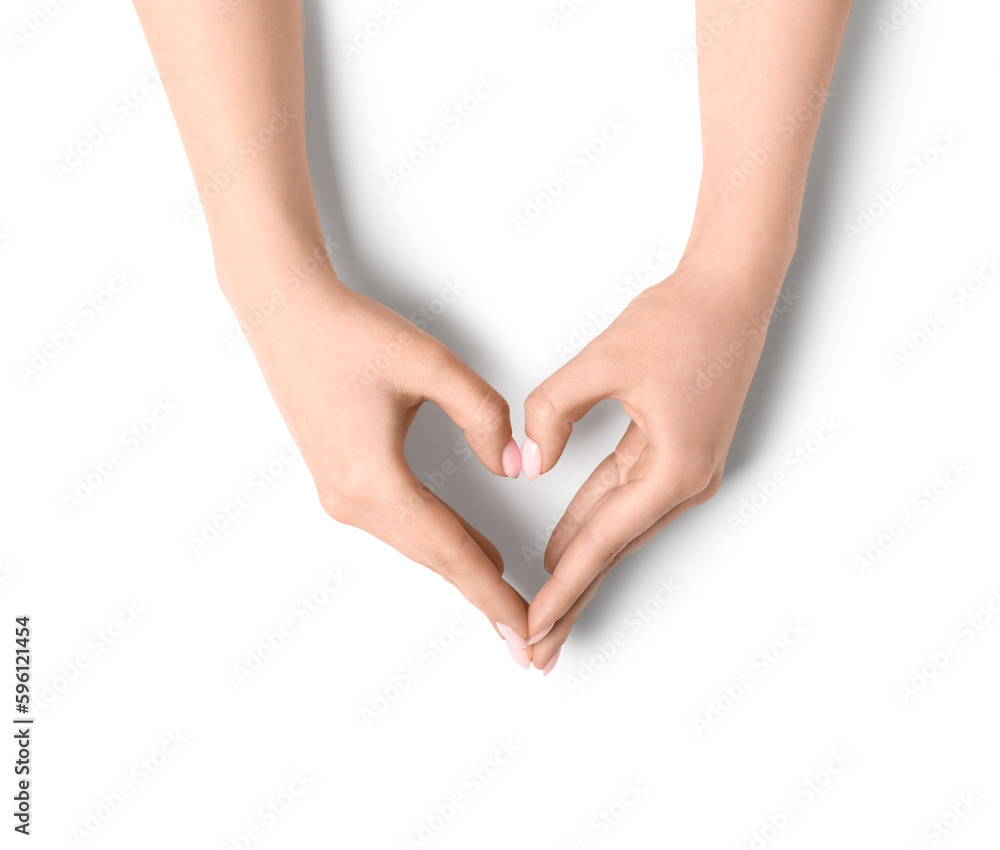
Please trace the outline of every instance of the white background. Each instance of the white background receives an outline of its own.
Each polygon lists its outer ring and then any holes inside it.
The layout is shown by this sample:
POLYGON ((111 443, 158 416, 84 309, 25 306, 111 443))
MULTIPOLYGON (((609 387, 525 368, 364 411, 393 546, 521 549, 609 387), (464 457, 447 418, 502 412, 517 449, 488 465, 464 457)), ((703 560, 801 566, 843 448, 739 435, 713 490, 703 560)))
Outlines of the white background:
MULTIPOLYGON (((13 717, 13 616, 32 615, 34 656, 34 847, 588 847, 787 847, 986 848, 1000 842, 1000 614, 996 528, 998 279, 967 283, 998 250, 997 5, 983 0, 913 0, 890 32, 891 2, 866 0, 854 10, 813 159, 797 256, 784 285, 790 308, 775 319, 719 493, 617 569, 583 615, 549 678, 516 668, 488 624, 448 585, 371 538, 326 518, 301 459, 258 490, 254 471, 280 457, 286 431, 217 287, 203 218, 190 210, 195 185, 131 5, 69 2, 48 18, 40 1, 11 0, 2 12, 2 212, 0 584, 4 665, 0 721, 13 717), (243 490, 251 505, 199 556, 189 539, 243 490), (62 498, 117 448, 124 462, 72 511, 62 498), (21 369, 74 319, 82 331, 31 377, 21 369), (906 191, 851 239, 845 228, 897 180, 906 191), (80 310, 123 268, 134 281, 86 323, 80 310), (56 167, 105 118, 113 130, 67 174, 56 167), (122 442, 165 398, 177 409, 140 444, 122 442), (968 470, 927 502, 921 496, 953 463, 968 470), (907 510, 917 521, 896 540, 879 536, 907 510), (929 339, 916 332, 939 309, 948 321, 929 339), (272 656, 247 679, 236 671, 260 650, 272 656), (294 631, 274 653, 265 642, 287 620, 294 631), (929 681, 908 695, 899 689, 927 664, 929 681), (187 741, 164 759, 156 752, 171 732, 187 741), (309 779, 303 796, 282 798, 297 773, 309 779), (106 802, 126 782, 131 794, 111 816, 106 802), (751 520, 732 530, 744 499, 757 504, 751 520), (339 569, 344 584, 328 597, 319 588, 339 569), (27 15, 45 23, 18 45, 27 15), (857 560, 873 545, 882 557, 865 570, 857 560), (308 620, 295 605, 317 592, 308 620), (920 346, 894 366, 906 338, 920 346), (943 671, 931 660, 954 641, 943 671), (258 814, 273 799, 282 816, 258 814), (661 581, 678 589, 662 603, 661 581)), ((553 24, 546 4, 412 1, 350 61, 341 47, 382 3, 310 1, 305 4, 310 164, 337 271, 350 284, 406 314, 433 303, 450 279, 466 289, 429 327, 507 396, 520 437, 522 398, 563 361, 560 351, 608 297, 625 306, 616 282, 660 248, 676 263, 691 219, 699 166, 696 76, 683 54, 694 31, 693 3, 591 0, 553 24), (510 217, 613 118, 628 129, 534 224, 518 234, 510 217), (448 140, 394 192, 384 177, 421 137, 443 125, 448 140), (458 129, 444 115, 487 74, 500 85, 458 129)), ((502 480, 464 462, 439 492, 499 546, 511 581, 530 599, 545 577, 533 548, 625 426, 622 411, 605 403, 579 427, 557 469, 536 482, 502 480)), ((430 476, 455 454, 459 434, 435 408, 420 414, 407 447, 415 471, 430 476)), ((13 750, 4 734, 2 798, 13 792, 13 750)))

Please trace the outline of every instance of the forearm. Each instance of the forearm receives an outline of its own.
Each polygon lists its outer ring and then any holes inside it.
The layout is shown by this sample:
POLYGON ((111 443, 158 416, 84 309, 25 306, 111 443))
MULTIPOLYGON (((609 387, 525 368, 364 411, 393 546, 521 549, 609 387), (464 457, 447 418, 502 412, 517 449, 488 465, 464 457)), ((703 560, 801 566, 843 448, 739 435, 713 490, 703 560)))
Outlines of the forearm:
POLYGON ((718 32, 698 55, 698 75, 702 138, 703 170, 692 231, 685 255, 744 265, 779 284, 794 253, 808 166, 823 108, 853 0, 696 0, 697 32, 718 32))
POLYGON ((323 239, 307 165, 304 117, 304 75, 300 5, 298 0, 257 0, 228 9, 204 0, 134 0, 134 5, 159 70, 204 208, 221 286, 231 300, 240 288, 253 286, 252 279, 277 274, 314 252, 323 239))

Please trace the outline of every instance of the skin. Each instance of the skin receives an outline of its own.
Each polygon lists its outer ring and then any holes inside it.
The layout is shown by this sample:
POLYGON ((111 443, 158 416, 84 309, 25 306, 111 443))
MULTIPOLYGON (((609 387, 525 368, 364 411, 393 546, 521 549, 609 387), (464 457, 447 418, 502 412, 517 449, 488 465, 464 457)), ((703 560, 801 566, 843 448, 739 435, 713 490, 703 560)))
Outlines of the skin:
POLYGON ((161 76, 204 206, 219 284, 241 324, 271 392, 315 482, 321 504, 333 519, 361 528, 444 577, 491 620, 527 634, 527 602, 502 578, 503 564, 497 549, 414 476, 403 455, 405 436, 419 406, 426 401, 436 402, 462 430, 473 451, 491 472, 502 476, 501 453, 512 437, 508 405, 502 397, 451 350, 387 307, 349 289, 336 276, 325 249, 306 159, 302 25, 298 0, 256 0, 225 11, 205 0, 136 0, 135 7, 161 76))
POLYGON ((455 421, 486 468, 502 476, 501 453, 511 436, 508 403, 450 350, 391 310, 349 289, 338 279, 326 253, 306 160, 301 20, 298 0, 270 0, 226 6, 197 0, 133 0, 156 62, 205 208, 220 286, 242 324, 265 379, 315 481, 321 504, 333 518, 366 530, 446 578, 490 619, 525 637, 553 629, 526 651, 536 668, 543 669, 567 638, 574 621, 611 569, 681 513, 711 497, 719 486, 732 438, 766 335, 767 321, 794 253, 808 164, 852 0, 695 0, 698 32, 714 33, 698 58, 703 163, 701 185, 689 242, 674 274, 637 296, 606 330, 531 393, 525 404, 526 433, 540 448, 543 475, 556 464, 576 423, 601 399, 618 399, 632 420, 621 442, 581 488, 551 537, 544 560, 551 577, 529 605, 502 577, 503 563, 495 547, 415 478, 403 456, 404 437, 420 404, 433 400, 455 421), (747 163, 750 151, 757 160, 755 173, 735 188, 731 171, 747 163), (706 385, 699 373, 725 361, 706 385))
POLYGON ((533 646, 533 664, 541 670, 565 641, 574 622, 611 569, 685 511, 709 499, 719 487, 732 438, 765 340, 767 325, 795 249, 809 158, 852 4, 850 0, 696 0, 697 32, 722 31, 699 50, 698 64, 703 170, 691 235, 678 267, 667 279, 639 294, 607 329, 531 393, 525 403, 526 435, 540 446, 543 475, 556 464, 576 423, 601 399, 617 399, 632 419, 621 442, 581 487, 551 536, 543 562, 551 576, 529 605, 529 633, 533 636, 554 623, 550 632, 533 646), (732 169, 747 162, 750 150, 762 161, 741 187, 733 188, 732 169), (699 371, 725 363, 712 380, 699 382, 699 371))

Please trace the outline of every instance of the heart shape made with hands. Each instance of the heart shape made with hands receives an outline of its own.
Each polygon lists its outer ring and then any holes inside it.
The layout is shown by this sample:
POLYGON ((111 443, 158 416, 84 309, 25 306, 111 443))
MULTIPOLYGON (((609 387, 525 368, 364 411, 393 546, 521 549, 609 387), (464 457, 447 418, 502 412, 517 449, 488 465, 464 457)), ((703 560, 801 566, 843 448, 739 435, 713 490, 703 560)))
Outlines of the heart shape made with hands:
MULTIPOLYGON (((593 596, 601 582, 616 564, 652 534, 640 541, 596 537, 592 523, 607 522, 600 509, 623 483, 619 461, 613 453, 601 463, 576 495, 553 530, 543 555, 543 563, 550 577, 529 604, 502 578, 503 564, 494 547, 476 532, 473 536, 497 568, 497 584, 493 591, 490 608, 502 597, 516 597, 526 609, 526 621, 506 615, 517 622, 517 628, 498 618, 494 624, 513 658, 525 670, 533 665, 547 676, 557 664, 561 649, 577 617, 593 596), (606 551, 601 547, 603 538, 612 548, 606 551)), ((529 480, 537 479, 543 470, 542 450, 534 440, 526 436, 520 449, 512 436, 501 453, 501 466, 506 476, 515 480, 523 472, 529 480)), ((633 424, 619 448, 640 453, 638 430, 633 424)), ((551 462, 543 467, 549 471, 561 455, 567 439, 555 443, 551 462)), ((622 534, 631 533, 622 527, 622 534)))
MULTIPOLYGON (((551 471, 562 455, 575 425, 602 399, 618 400, 631 421, 613 452, 602 461, 575 494, 550 536, 542 561, 549 577, 529 604, 501 578, 480 590, 481 608, 495 624, 517 664, 551 671, 574 623, 611 570, 680 515, 712 497, 720 485, 726 459, 774 309, 774 300, 765 301, 758 311, 734 300, 728 281, 678 270, 662 283, 637 295, 605 330, 531 392, 525 402, 525 440, 519 450, 511 435, 507 403, 492 390, 488 431, 492 436, 491 450, 486 451, 482 433, 462 428, 474 449, 490 470, 514 477, 522 470, 530 480, 551 471), (487 463, 489 453, 501 462, 487 463)), ((446 410, 459 427, 465 424, 446 410)))
MULTIPOLYGON (((774 303, 758 314, 734 298, 730 277, 680 266, 669 278, 637 294, 607 328, 533 390, 525 401, 525 439, 520 449, 513 440, 509 406, 504 398, 452 350, 390 308, 333 280, 297 289, 266 322, 246 333, 266 381, 314 479, 323 509, 335 520, 366 531, 454 584, 494 625, 520 666, 551 670, 575 620, 611 569, 683 512, 709 498, 718 488, 728 450, 759 355, 774 303), (576 423, 605 398, 618 401, 631 421, 621 439, 575 494, 549 540, 542 562, 550 576, 529 604, 503 577, 503 563, 497 548, 419 480, 406 461, 403 444, 419 408, 430 400, 462 431, 472 451, 493 475, 534 478, 549 472, 560 459, 576 423)), ((237 313, 246 313, 251 304, 237 304, 237 313)))

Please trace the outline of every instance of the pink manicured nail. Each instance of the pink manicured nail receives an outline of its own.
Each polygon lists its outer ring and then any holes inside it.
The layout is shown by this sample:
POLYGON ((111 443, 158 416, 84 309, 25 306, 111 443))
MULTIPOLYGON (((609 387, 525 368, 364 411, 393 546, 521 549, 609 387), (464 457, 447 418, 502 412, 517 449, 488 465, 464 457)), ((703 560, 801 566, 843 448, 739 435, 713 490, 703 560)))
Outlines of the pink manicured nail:
POLYGON ((512 437, 502 452, 502 464, 503 470, 506 476, 513 479, 518 478, 522 466, 520 453, 515 440, 512 437))
POLYGON ((528 654, 524 649, 508 640, 505 643, 511 656, 519 666, 526 670, 530 667, 530 660, 528 654))
POLYGON ((556 650, 556 651, 551 657, 545 666, 542 671, 543 676, 547 676, 555 666, 561 652, 561 647, 556 650))
POLYGON ((539 642, 550 632, 554 625, 554 622, 534 636, 529 638, 527 642, 529 646, 539 642))
POLYGON ((521 649, 526 648, 527 644, 524 638, 520 636, 517 632, 510 627, 504 624, 497 622, 497 628, 508 643, 521 649))
POLYGON ((539 448, 537 444, 529 438, 526 437, 521 449, 522 469, 526 477, 530 480, 537 478, 541 471, 541 457, 539 448))

